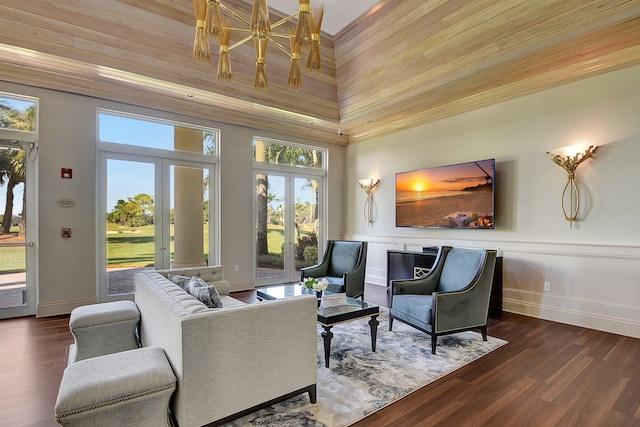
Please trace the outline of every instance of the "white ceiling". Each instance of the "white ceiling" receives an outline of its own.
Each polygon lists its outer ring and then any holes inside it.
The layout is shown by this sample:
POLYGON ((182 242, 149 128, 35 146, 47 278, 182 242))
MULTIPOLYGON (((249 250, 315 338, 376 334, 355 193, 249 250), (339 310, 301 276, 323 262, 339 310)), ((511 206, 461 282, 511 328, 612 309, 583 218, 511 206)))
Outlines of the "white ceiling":
MULTIPOLYGON (((317 2, 324 5, 324 15, 322 25, 322 31, 334 36, 348 25, 366 12, 381 0, 318 0, 317 2)), ((268 7, 289 15, 297 13, 298 9, 298 2, 294 0, 268 0, 268 7)), ((312 6, 317 0, 312 0, 312 6)))

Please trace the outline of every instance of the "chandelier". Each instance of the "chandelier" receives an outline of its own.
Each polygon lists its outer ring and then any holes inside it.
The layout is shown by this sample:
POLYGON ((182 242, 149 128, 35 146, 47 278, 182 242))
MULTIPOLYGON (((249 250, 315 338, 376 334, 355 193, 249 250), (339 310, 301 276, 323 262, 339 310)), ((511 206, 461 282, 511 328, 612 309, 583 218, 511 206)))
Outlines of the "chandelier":
POLYGON ((230 81, 232 77, 230 51, 248 41, 253 41, 256 57, 256 68, 254 82, 254 88, 259 91, 268 89, 265 60, 269 41, 290 57, 288 81, 289 86, 298 89, 302 84, 300 64, 301 51, 308 51, 306 68, 313 73, 321 71, 320 42, 320 30, 324 12, 324 5, 310 5, 310 0, 299 0, 298 12, 271 24, 266 0, 253 0, 252 15, 248 21, 219 0, 193 0, 196 20, 196 28, 193 52, 193 60, 199 63, 211 63, 210 40, 219 46, 217 81, 230 81), (287 33, 272 31, 293 19, 297 18, 296 26, 287 33), (235 32, 247 33, 245 37, 230 46, 231 34, 235 32), (231 18, 239 23, 241 27, 233 27, 231 18))

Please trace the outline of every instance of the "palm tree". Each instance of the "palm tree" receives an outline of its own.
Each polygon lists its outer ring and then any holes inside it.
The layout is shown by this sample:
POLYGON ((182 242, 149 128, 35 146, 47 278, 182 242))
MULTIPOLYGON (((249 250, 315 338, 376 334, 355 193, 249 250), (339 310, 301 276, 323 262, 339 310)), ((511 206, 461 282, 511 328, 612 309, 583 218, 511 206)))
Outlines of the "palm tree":
MULTIPOLYGON (((256 201, 257 219, 256 242, 257 256, 268 254, 267 226, 268 220, 268 183, 266 174, 256 174, 256 201)), ((269 145, 264 142, 257 139, 255 146, 255 156, 256 162, 268 162, 267 150, 269 145)))
MULTIPOLYGON (((0 176, 0 184, 6 183, 6 191, 5 210, 2 223, 0 225, 0 234, 9 234, 12 222, 14 199, 14 188, 19 184, 25 182, 25 154, 23 150, 3 150, 5 159, 2 163, 8 164, 8 168, 3 170, 0 176)), ((20 235, 24 234, 25 229, 25 219, 26 191, 23 191, 23 205, 21 222, 20 227, 20 235)))
MULTIPOLYGON (((26 164, 25 152, 22 150, 3 150, 0 156, 0 185, 6 184, 6 193, 5 210, 2 222, 0 225, 0 234, 9 234, 11 226, 13 213, 14 199, 13 191, 15 187, 26 180, 26 164)), ((0 102, 0 127, 28 131, 33 131, 35 128, 35 106, 30 106, 23 112, 10 107, 6 103, 0 102)), ((23 192, 21 223, 20 224, 20 234, 23 235, 26 229, 26 187, 23 192)))
MULTIPOLYGON (((285 164, 292 165, 314 167, 319 167, 319 160, 316 150, 282 144, 268 143, 256 139, 254 159, 259 163, 285 164)), ((256 177, 256 193, 257 227, 256 233, 257 243, 257 256, 269 254, 267 237, 268 229, 268 176, 264 174, 258 174, 256 177)), ((315 191, 317 200, 317 180, 312 180, 309 184, 315 191)))
MULTIPOLYGON (((12 168, 11 155, 11 151, 2 149, 4 150, 0 150, 0 187, 8 183, 11 176, 10 172, 12 168)), ((6 192, 5 210, 2 221, 0 224, 0 234, 8 234, 11 225, 13 204, 13 190, 11 187, 11 191, 6 192), (10 205, 12 209, 7 209, 10 205), (8 228, 6 225, 8 221, 8 228)))

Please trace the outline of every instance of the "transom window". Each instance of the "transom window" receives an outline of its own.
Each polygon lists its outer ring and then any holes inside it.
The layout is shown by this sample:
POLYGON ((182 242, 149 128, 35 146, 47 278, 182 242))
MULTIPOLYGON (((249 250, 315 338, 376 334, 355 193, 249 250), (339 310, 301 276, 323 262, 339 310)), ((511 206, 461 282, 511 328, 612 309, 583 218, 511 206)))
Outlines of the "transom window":
POLYGON ((218 131, 191 125, 186 125, 138 116, 107 111, 98 112, 99 120, 99 141, 133 146, 174 151, 182 151, 216 156, 218 147, 218 131), (173 136, 182 133, 193 133, 201 131, 202 139, 199 143, 191 138, 181 138, 173 136))
POLYGON ((33 143, 37 142, 38 128, 38 99, 36 98, 0 92, 0 139, 6 143, 13 142, 18 146, 18 141, 22 143, 33 143))
POLYGON ((260 163, 267 163, 277 165, 283 165, 319 169, 325 169, 326 157, 326 153, 324 149, 262 138, 254 138, 253 147, 253 161, 260 163))

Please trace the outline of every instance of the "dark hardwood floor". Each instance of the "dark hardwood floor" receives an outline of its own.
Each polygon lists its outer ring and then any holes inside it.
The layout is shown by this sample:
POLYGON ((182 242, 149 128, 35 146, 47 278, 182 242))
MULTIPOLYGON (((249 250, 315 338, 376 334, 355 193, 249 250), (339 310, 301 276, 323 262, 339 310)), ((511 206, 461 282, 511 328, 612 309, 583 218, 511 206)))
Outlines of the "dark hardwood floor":
MULTIPOLYGON (((640 340, 508 313, 504 313, 499 319, 490 319, 489 334, 506 340, 510 343, 358 422, 357 426, 640 426, 640 340)), ((28 317, 0 321, 0 426, 31 426, 44 427, 57 425, 53 416, 53 407, 72 338, 68 329, 68 316, 41 318, 28 317)), ((364 299, 386 306, 384 288, 368 285, 364 299)), ((249 302, 256 301, 255 290, 233 294, 239 299, 249 302)))

